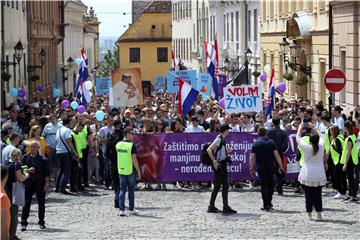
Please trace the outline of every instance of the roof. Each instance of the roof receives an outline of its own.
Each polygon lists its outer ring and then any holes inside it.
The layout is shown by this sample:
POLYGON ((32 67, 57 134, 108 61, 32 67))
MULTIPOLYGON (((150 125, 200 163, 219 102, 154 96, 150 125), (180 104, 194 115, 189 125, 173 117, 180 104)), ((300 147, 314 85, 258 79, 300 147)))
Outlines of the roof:
POLYGON ((172 6, 171 1, 152 1, 148 6, 143 12, 144 13, 164 13, 171 12, 172 10, 172 6))

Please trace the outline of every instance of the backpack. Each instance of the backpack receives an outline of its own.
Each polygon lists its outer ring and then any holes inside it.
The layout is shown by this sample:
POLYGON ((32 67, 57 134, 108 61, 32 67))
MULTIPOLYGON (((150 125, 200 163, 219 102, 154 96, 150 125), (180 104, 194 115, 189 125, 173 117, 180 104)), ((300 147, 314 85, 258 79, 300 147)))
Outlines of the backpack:
MULTIPOLYGON (((212 166, 213 164, 213 162, 208 153, 207 150, 209 147, 213 142, 208 142, 203 146, 201 154, 201 161, 203 165, 212 166)), ((218 151, 222 148, 223 144, 223 139, 220 143, 219 147, 217 149, 214 154, 214 156, 216 156, 218 151)))

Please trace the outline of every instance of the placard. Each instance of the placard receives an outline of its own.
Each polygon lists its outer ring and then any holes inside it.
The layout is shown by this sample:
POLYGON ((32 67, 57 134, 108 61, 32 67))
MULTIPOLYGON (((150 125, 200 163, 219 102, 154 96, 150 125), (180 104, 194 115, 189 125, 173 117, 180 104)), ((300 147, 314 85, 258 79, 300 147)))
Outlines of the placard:
POLYGON ((96 78, 95 83, 95 84, 96 95, 108 95, 109 93, 110 86, 112 79, 110 78, 96 78))
POLYGON ((183 80, 195 88, 196 87, 197 75, 195 70, 180 70, 178 71, 169 71, 167 74, 167 92, 170 93, 177 93, 179 88, 179 78, 183 80))
POLYGON ((243 85, 239 86, 233 86, 224 88, 225 106, 225 111, 229 113, 255 112, 260 112, 263 110, 262 101, 262 89, 260 85, 243 85))

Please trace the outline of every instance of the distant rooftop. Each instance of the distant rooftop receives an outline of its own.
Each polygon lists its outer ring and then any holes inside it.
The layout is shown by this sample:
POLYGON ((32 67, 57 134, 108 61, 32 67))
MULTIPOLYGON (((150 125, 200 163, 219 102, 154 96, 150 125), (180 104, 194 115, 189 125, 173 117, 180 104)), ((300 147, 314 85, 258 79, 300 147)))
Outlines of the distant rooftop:
POLYGON ((172 6, 171 1, 152 1, 144 11, 144 13, 163 13, 161 12, 167 13, 172 11, 172 6))

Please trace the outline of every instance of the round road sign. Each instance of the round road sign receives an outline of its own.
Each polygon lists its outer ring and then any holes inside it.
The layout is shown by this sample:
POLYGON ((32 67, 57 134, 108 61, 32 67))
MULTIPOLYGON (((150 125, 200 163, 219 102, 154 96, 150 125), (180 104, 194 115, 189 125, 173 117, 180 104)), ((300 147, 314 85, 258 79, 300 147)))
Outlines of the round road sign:
POLYGON ((338 92, 342 90, 345 86, 346 83, 346 79, 345 75, 341 70, 337 69, 331 69, 325 74, 324 78, 324 82, 327 89, 332 92, 338 92))

